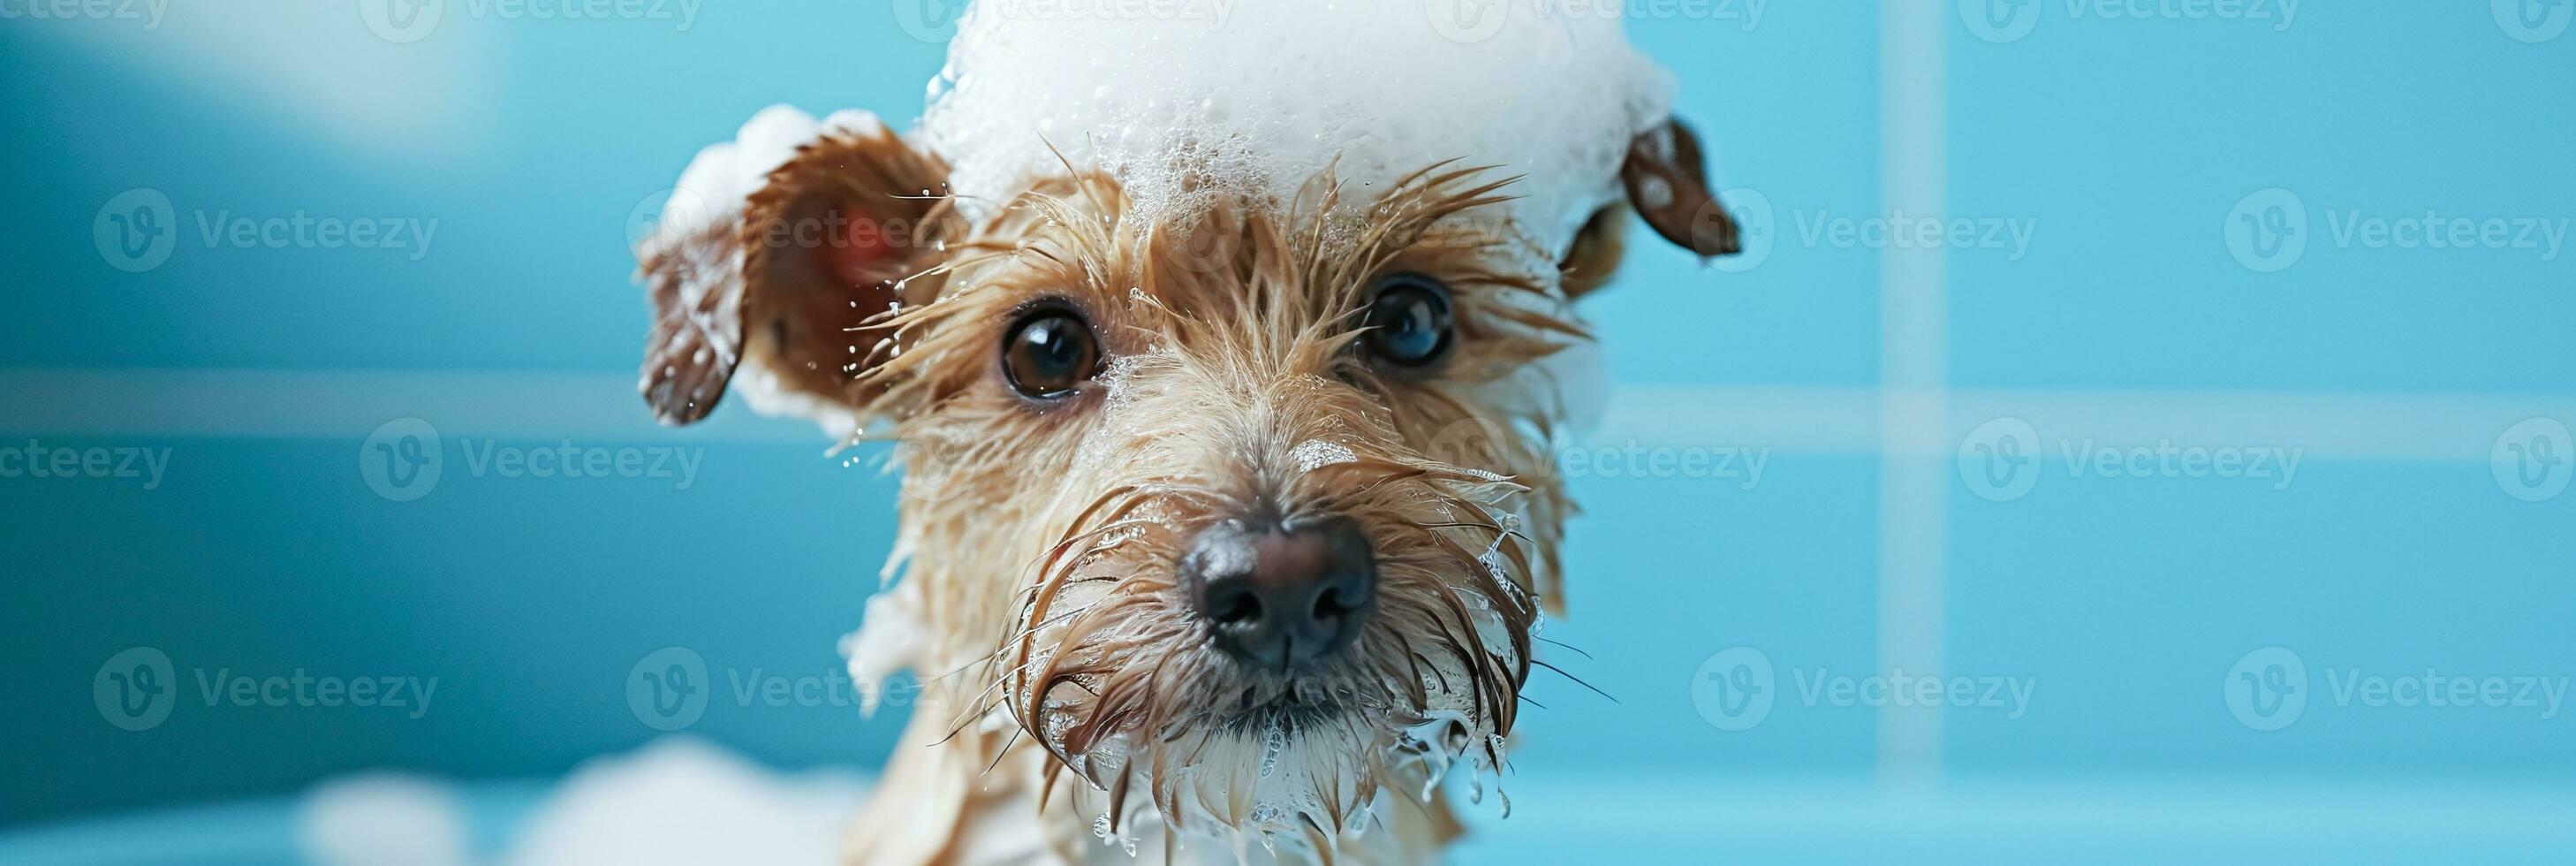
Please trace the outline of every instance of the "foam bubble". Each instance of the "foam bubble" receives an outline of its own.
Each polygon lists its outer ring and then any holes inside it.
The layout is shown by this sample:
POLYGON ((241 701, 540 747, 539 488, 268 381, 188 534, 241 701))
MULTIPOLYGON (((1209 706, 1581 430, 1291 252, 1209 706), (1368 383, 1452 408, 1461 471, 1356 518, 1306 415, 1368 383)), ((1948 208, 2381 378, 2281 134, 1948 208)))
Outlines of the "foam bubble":
POLYGON ((1146 217, 1173 218, 1220 196, 1274 204, 1288 202, 1306 180, 1330 166, 1349 197, 1365 202, 1403 176, 1445 159, 1499 167, 1494 176, 1524 175, 1504 213, 1548 245, 1561 244, 1591 211, 1617 195, 1617 172, 1631 139, 1666 119, 1672 77, 1629 47, 1617 16, 1544 15, 1542 0, 1510 0, 1482 14, 1504 16, 1466 29, 1443 15, 1444 6, 1404 1, 1238 0, 1218 15, 1049 17, 1027 3, 977 0, 961 24, 923 120, 924 139, 952 166, 951 186, 971 212, 1008 201, 1037 178, 1062 172, 1065 162, 1117 175, 1146 217))
POLYGON ((299 828, 306 856, 324 866, 460 866, 474 861, 469 852, 470 837, 462 802, 446 782, 396 773, 373 773, 325 783, 310 793, 302 803, 299 828))
POLYGON ((1358 458, 1348 446, 1324 440, 1308 440, 1299 443, 1291 451, 1290 456, 1301 472, 1312 472, 1322 467, 1353 462, 1358 458))

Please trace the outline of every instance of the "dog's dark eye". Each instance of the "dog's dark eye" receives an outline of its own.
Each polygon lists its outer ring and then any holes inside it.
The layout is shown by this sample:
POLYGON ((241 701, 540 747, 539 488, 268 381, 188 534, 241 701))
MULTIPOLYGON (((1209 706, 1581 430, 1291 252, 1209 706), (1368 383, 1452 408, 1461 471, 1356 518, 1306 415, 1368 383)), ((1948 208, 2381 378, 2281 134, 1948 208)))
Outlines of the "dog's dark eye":
POLYGON ((1043 309, 1024 316, 1010 329, 1003 346, 1003 369, 1013 388, 1034 399, 1054 399, 1066 396, 1095 374, 1099 361, 1099 349, 1090 327, 1080 318, 1066 309, 1043 309))
POLYGON ((1425 275, 1407 273, 1382 277, 1373 287, 1373 299, 1362 323, 1369 329, 1365 338, 1371 351, 1388 362, 1407 367, 1423 367, 1441 358, 1451 342, 1453 323, 1448 290, 1443 284, 1425 275))

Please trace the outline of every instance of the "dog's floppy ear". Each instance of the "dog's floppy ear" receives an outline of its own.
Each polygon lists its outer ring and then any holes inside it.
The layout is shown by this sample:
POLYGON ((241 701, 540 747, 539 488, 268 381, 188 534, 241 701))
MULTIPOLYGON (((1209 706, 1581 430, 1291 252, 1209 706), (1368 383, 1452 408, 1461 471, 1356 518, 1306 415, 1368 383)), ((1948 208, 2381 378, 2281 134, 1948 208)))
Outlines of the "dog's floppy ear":
POLYGON ((1739 229, 1708 188, 1700 143, 1689 127, 1676 118, 1635 138, 1622 169, 1622 179, 1630 204, 1658 235, 1703 257, 1740 253, 1739 229))
POLYGON ((1627 207, 1615 204, 1596 211, 1577 232, 1574 240, 1560 261, 1560 283, 1568 299, 1579 299, 1602 287, 1613 275, 1624 257, 1627 207))
POLYGON ((935 278, 906 279, 935 265, 945 231, 944 166, 868 118, 822 124, 788 110, 791 122, 757 117, 739 143, 710 149, 683 179, 681 193, 706 209, 698 219, 666 221, 637 251, 655 314, 642 368, 641 393, 663 424, 684 425, 705 418, 735 379, 755 409, 765 413, 803 415, 829 424, 854 422, 868 413, 868 393, 856 378, 891 331, 870 321, 900 306, 906 293, 923 302, 936 296, 935 278), (739 184, 754 187, 734 201, 703 201, 728 194, 691 187, 725 187, 725 175, 762 171, 758 162, 776 166, 739 184), (804 142, 780 162, 781 132, 804 142))

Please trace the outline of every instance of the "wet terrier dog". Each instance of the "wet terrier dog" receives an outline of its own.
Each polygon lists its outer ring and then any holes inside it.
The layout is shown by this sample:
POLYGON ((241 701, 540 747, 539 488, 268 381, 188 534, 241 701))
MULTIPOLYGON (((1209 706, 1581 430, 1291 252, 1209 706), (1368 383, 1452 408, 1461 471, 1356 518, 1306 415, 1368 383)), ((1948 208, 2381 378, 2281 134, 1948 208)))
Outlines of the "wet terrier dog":
POLYGON ((1361 193, 1323 173, 1285 201, 1214 200, 1184 213, 1139 213, 1118 178, 1071 163, 976 217, 946 192, 944 161, 860 112, 816 121, 775 109, 693 165, 683 189, 734 189, 675 212, 638 250, 654 313, 641 391, 664 423, 699 421, 731 386, 761 411, 814 417, 841 436, 888 440, 901 474, 899 541, 863 631, 846 647, 862 684, 904 666, 930 687, 845 850, 868 864, 1129 861, 1142 841, 1147 861, 1428 862, 1459 831, 1437 782, 1453 762, 1486 773, 1501 767, 1544 614, 1560 597, 1557 543, 1570 506, 1549 455, 1569 388, 1546 361, 1592 339, 1571 305, 1611 277, 1630 212, 1665 238, 1707 256, 1735 251, 1735 227, 1711 198, 1691 131, 1669 120, 1636 138, 1596 210, 1571 241, 1544 248, 1493 209, 1514 187, 1466 153, 1361 193))

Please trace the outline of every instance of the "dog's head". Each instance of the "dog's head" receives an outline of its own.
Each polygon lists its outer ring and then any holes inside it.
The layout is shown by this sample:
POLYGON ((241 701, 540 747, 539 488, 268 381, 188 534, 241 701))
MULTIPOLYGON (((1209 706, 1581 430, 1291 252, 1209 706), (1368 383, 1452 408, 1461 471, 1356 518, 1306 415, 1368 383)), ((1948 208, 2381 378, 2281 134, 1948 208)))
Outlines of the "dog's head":
POLYGON ((1432 165, 1366 192, 1319 174, 1285 200, 1223 200, 1181 213, 1141 213, 1115 178, 1072 166, 971 219, 944 193, 943 163, 871 121, 834 118, 732 209, 662 228, 641 252, 657 315, 642 390, 666 423, 701 419, 734 380, 764 409, 806 415, 895 443, 912 612, 930 644, 914 661, 930 676, 954 674, 958 726, 1005 718, 1052 756, 1049 789, 1065 769, 1107 797, 1113 824, 1145 808, 1183 829, 1338 835, 1385 785, 1419 797, 1453 761, 1496 767, 1534 664, 1542 613, 1558 596, 1557 540, 1569 508, 1547 449, 1569 396, 1552 360, 1589 342, 1571 303, 1606 282, 1622 253, 1621 228, 1632 209, 1661 235, 1708 255, 1734 251, 1733 226, 1709 196, 1689 130, 1671 123, 1637 138, 1620 172, 1626 194, 1607 201, 1569 242, 1549 242, 1500 214, 1513 181, 1457 161, 1432 165))

